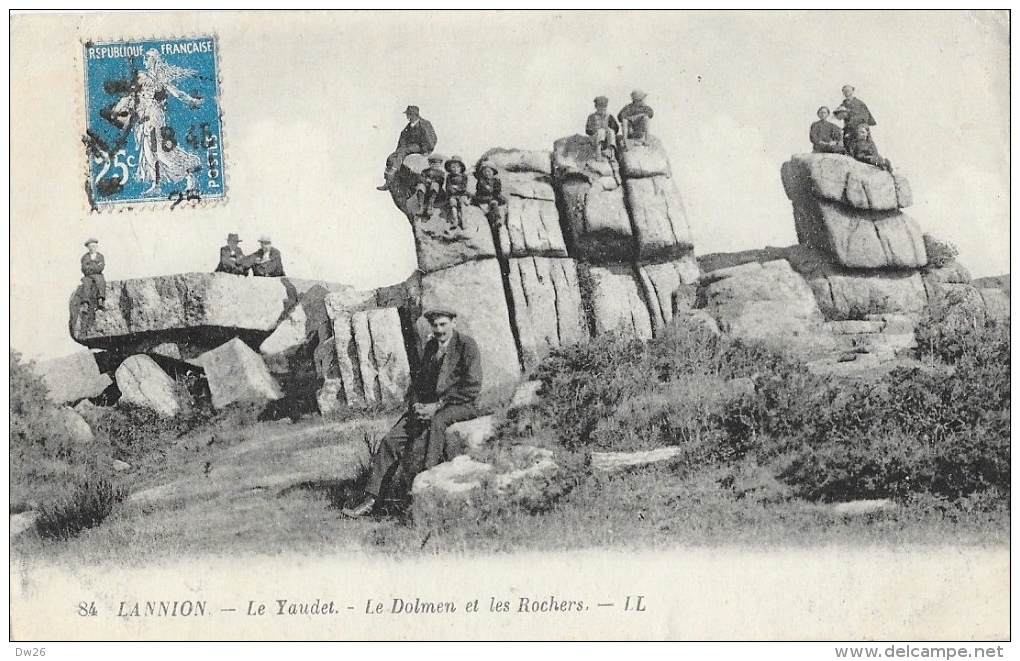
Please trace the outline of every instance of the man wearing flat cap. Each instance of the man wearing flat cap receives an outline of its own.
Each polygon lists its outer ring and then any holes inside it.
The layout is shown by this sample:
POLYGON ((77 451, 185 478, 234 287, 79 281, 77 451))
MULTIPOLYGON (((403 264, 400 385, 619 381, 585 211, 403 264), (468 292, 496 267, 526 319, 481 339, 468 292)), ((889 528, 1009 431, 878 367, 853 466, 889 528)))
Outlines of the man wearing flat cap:
POLYGON ((608 158, 612 156, 612 151, 616 143, 616 137, 619 131, 619 125, 616 119, 607 110, 609 99, 604 96, 599 96, 594 99, 595 112, 590 114, 587 119, 585 131, 587 135, 592 137, 602 156, 608 158))
POLYGON ((98 240, 94 238, 88 238, 84 244, 89 251, 81 257, 82 284, 85 301, 95 310, 105 310, 106 284, 103 272, 105 265, 105 258, 97 249, 98 240))
POLYGON ((250 266, 253 276, 266 277, 283 277, 285 274, 282 262, 282 256, 279 250, 272 246, 270 237, 264 235, 259 239, 260 249, 246 258, 246 264, 250 266))
POLYGON ((230 233, 227 238, 227 245, 222 247, 221 246, 219 262, 214 272, 227 273, 237 275, 246 275, 249 267, 244 254, 239 245, 240 239, 237 233, 230 233))
POLYGON ((475 403, 482 387, 482 367, 479 349, 474 339, 456 330, 457 311, 447 306, 438 306, 424 312, 434 334, 425 345, 419 370, 414 376, 406 397, 408 410, 382 440, 371 464, 365 500, 356 507, 343 509, 343 515, 350 517, 360 517, 369 514, 384 500, 403 500, 416 474, 446 461, 446 429, 451 424, 479 416, 475 403))
POLYGON ((843 133, 845 149, 849 152, 858 135, 858 128, 863 125, 868 126, 876 126, 876 121, 865 103, 854 96, 855 88, 851 85, 844 85, 841 90, 844 99, 834 112, 835 116, 844 122, 843 133))
POLYGON ((432 153, 437 143, 437 136, 430 122, 421 117, 418 106, 408 105, 404 114, 409 122, 400 133, 395 151, 387 157, 384 177, 386 182, 380 186, 376 190, 389 191, 391 179, 409 154, 420 154, 427 156, 432 153))
POLYGON ((640 90, 634 90, 631 94, 632 102, 624 107, 618 114, 618 118, 622 127, 622 143, 625 147, 629 139, 643 145, 648 135, 650 120, 654 115, 653 109, 644 102, 647 94, 640 90))

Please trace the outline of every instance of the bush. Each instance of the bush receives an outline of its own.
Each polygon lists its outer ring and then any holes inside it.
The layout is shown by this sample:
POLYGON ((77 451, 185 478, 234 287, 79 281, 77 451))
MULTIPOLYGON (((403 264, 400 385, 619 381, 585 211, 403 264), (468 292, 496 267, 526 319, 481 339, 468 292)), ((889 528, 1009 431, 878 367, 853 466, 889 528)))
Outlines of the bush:
POLYGON ((941 241, 926 232, 923 236, 923 240, 928 258, 928 268, 942 268, 952 263, 958 255, 958 249, 953 243, 941 241))
POLYGON ((99 525, 112 511, 114 504, 124 499, 123 492, 114 488, 110 480, 104 477, 93 476, 80 482, 68 498, 41 506, 36 524, 36 528, 41 537, 50 539, 65 540, 76 535, 85 530, 99 525))

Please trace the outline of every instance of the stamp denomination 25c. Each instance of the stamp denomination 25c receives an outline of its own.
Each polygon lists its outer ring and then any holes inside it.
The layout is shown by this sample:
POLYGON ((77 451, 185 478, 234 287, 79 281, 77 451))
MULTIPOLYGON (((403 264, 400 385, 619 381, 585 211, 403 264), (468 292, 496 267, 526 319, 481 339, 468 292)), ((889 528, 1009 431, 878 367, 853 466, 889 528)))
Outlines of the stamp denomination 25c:
POLYGON ((86 145, 89 181, 87 187, 91 208, 98 209, 156 203, 173 207, 185 202, 223 199, 225 187, 216 37, 212 36, 174 39, 84 43, 86 145))

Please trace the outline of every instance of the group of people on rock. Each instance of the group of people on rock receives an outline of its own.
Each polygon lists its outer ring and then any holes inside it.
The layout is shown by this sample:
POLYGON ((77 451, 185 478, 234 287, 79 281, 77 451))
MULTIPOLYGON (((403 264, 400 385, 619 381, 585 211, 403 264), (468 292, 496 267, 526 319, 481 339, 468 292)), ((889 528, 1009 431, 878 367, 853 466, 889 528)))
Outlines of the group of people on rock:
MULTIPOLYGON (((263 236, 259 239, 260 249, 246 256, 239 246, 241 240, 237 233, 230 233, 227 238, 227 245, 221 248, 219 261, 214 271, 244 276, 250 275, 258 277, 281 277, 285 276, 281 252, 273 246, 269 236, 263 236)), ((106 282, 103 272, 105 268, 105 257, 97 250, 98 240, 94 238, 88 238, 84 244, 88 250, 81 258, 82 286, 82 306, 83 312, 99 310, 105 310, 106 282)))
POLYGON ((820 107, 817 112, 819 119, 810 126, 809 135, 815 153, 828 153, 845 154, 857 160, 892 172, 891 162, 880 155, 872 137, 870 127, 876 125, 876 121, 865 103, 854 96, 855 90, 852 85, 845 85, 842 89, 844 99, 832 114, 844 124, 842 128, 827 120, 831 112, 827 106, 820 107))
MULTIPOLYGON (((444 206, 449 209, 452 229, 464 229, 464 208, 470 204, 481 208, 492 225, 503 223, 507 201, 503 194, 498 168, 487 162, 479 163, 474 173, 476 184, 474 194, 469 194, 467 168, 463 160, 457 155, 444 160, 432 154, 438 141, 434 126, 421 116, 419 106, 409 105, 404 111, 407 121, 398 138, 396 148, 386 159, 383 184, 376 190, 392 192, 395 177, 402 166, 417 177, 411 196, 406 201, 407 212, 413 217, 428 218, 436 207, 444 206)), ((631 92, 631 101, 615 117, 607 112, 609 101, 604 95, 594 98, 595 112, 588 116, 585 131, 595 142, 600 158, 606 158, 615 164, 615 151, 627 149, 628 143, 644 144, 648 138, 650 120, 655 112, 645 101, 647 94, 639 89, 631 92)), ((618 177, 618 167, 614 165, 614 175, 618 177)))

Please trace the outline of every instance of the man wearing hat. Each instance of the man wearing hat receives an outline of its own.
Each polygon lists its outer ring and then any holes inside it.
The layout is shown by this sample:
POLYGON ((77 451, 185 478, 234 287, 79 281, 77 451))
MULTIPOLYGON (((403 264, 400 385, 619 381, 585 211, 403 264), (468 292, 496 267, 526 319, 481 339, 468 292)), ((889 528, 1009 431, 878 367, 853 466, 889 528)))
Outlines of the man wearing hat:
POLYGON ((365 500, 357 507, 341 510, 346 517, 360 517, 371 513, 379 502, 389 499, 403 500, 417 474, 446 461, 446 429, 451 424, 479 416, 475 403, 482 387, 482 367, 479 349, 474 339, 456 331, 456 311, 450 307, 439 306, 424 312, 433 334, 425 346, 419 370, 414 376, 407 395, 408 410, 382 440, 378 451, 372 459, 365 500))
POLYGON ((230 233, 227 238, 227 246, 221 247, 219 262, 214 272, 227 273, 237 275, 246 275, 249 268, 244 254, 238 245, 240 241, 238 234, 234 233, 230 233))
POLYGON ((842 92, 844 99, 834 112, 835 116, 844 122, 843 133, 845 150, 850 151, 852 143, 858 135, 858 127, 862 125, 875 126, 876 121, 865 103, 854 96, 855 88, 851 85, 843 85, 842 92))
POLYGON ((616 137, 619 132, 619 125, 616 119, 606 111, 609 102, 607 97, 599 96, 594 99, 595 112, 589 115, 587 119, 585 131, 587 135, 592 136, 601 155, 608 158, 612 156, 612 150, 615 145, 616 137))
POLYGON ((408 123, 401 132, 398 139, 396 150, 387 157, 384 177, 386 182, 381 186, 377 187, 377 190, 388 191, 391 179, 406 157, 411 154, 422 154, 427 156, 434 150, 437 142, 437 136, 430 122, 420 117, 419 108, 413 105, 408 105, 405 111, 408 123))
POLYGON ((263 277, 283 277, 285 274, 282 262, 282 257, 280 251, 271 245, 271 240, 269 236, 263 235, 259 240, 260 246, 259 250, 246 258, 246 262, 252 270, 252 275, 263 277))
POLYGON ((441 202, 446 175, 443 157, 431 154, 428 158, 429 166, 420 174, 420 182, 416 188, 417 202, 416 206, 420 211, 419 215, 428 218, 431 214, 433 206, 441 202))
POLYGON ((105 257, 97 251, 98 240, 94 238, 88 238, 84 244, 89 251, 81 257, 82 284, 85 301, 95 309, 105 310, 106 284, 103 272, 105 265, 105 257))
POLYGON ((650 120, 654 115, 654 110, 643 101, 648 95, 640 90, 634 90, 631 94, 632 102, 624 107, 618 114, 618 118, 622 127, 622 143, 625 147, 629 139, 643 145, 648 135, 650 120))

